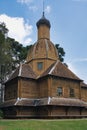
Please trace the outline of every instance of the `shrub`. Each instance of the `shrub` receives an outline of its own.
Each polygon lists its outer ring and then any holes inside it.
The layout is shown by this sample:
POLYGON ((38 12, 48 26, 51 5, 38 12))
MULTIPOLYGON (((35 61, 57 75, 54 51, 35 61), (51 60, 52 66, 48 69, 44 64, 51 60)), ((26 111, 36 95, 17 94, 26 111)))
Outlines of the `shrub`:
POLYGON ((0 118, 3 118, 3 113, 1 109, 0 112, 0 118))

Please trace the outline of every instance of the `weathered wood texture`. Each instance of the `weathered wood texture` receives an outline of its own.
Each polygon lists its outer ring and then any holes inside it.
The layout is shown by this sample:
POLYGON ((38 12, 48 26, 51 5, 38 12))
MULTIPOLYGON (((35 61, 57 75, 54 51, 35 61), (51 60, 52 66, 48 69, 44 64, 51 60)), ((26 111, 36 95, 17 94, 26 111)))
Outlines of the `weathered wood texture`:
POLYGON ((4 108, 3 111, 5 118, 7 118, 12 116, 16 116, 17 114, 17 109, 14 107, 10 107, 8 108, 4 108))
POLYGON ((18 107, 17 110, 17 114, 18 116, 22 115, 26 116, 24 115, 29 116, 33 116, 37 113, 35 113, 35 108, 33 107, 27 107, 23 106, 25 107, 18 107))
POLYGON ((24 118, 27 117, 25 118, 29 117, 42 118, 44 117, 49 118, 54 118, 52 117, 56 118, 63 117, 61 118, 65 117, 63 118, 79 117, 83 117, 81 116, 86 117, 87 115, 87 109, 75 107, 66 107, 68 108, 61 106, 46 106, 32 107, 28 107, 23 106, 19 107, 10 107, 9 109, 5 109, 4 112, 6 118, 11 117, 15 118, 18 117, 24 118))
POLYGON ((86 102, 87 102, 87 88, 83 87, 81 89, 81 99, 86 102))
POLYGON ((42 79, 37 82, 39 87, 39 98, 44 98, 48 97, 48 79, 44 78, 46 79, 42 79))
POLYGON ((87 109, 83 108, 81 114, 83 115, 87 115, 87 109))
POLYGON ((38 98, 39 92, 39 88, 37 84, 36 85, 36 81, 33 80, 21 79, 19 81, 19 97, 22 98, 38 98))
POLYGON ((49 113, 48 107, 44 106, 39 106, 41 107, 37 107, 37 110, 36 115, 39 116, 48 116, 48 111, 49 113))
POLYGON ((42 74, 48 67, 49 69, 49 66, 55 62, 55 60, 47 59, 36 59, 38 60, 33 60, 30 62, 29 63, 29 64, 35 73, 38 75, 42 74), (41 62, 43 63, 43 67, 42 70, 39 70, 38 67, 38 63, 41 62))
MULTIPOLYGON (((58 95, 57 91, 58 87, 62 87, 63 93, 64 94, 60 97, 69 98, 70 96, 70 88, 73 88, 74 90, 74 97, 72 98, 76 98, 80 99, 80 83, 76 81, 64 79, 59 79, 61 78, 57 79, 59 78, 53 78, 52 80, 52 84, 50 89, 51 93, 51 97, 58 97, 58 95)), ((50 80, 51 80, 51 79, 50 78, 50 80)))
POLYGON ((76 115, 80 115, 80 108, 70 107, 69 106, 68 113, 67 111, 68 115, 72 115, 75 116, 76 115))
POLYGON ((5 93, 4 98, 5 102, 7 100, 13 99, 16 99, 18 95, 17 96, 18 90, 18 80, 16 79, 14 80, 13 80, 9 83, 6 84, 5 89, 5 93))
POLYGON ((39 39, 43 38, 50 39, 50 31, 48 27, 44 25, 42 26, 40 26, 38 30, 38 34, 37 32, 38 36, 38 40, 39 39))
POLYGON ((51 116, 66 115, 65 109, 66 108, 62 107, 53 106, 51 112, 51 116))

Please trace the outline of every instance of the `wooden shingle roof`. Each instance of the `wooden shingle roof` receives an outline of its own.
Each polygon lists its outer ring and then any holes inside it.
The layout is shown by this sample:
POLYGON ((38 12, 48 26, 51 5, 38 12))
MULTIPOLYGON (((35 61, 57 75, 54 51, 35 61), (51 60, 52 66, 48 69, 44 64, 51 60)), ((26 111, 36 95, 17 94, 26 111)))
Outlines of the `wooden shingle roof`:
POLYGON ((37 99, 33 99, 23 98, 17 99, 6 101, 0 105, 0 108, 12 106, 46 106, 44 105, 48 106, 46 105, 50 106, 48 105, 55 106, 65 106, 80 107, 86 107, 87 109, 87 103, 79 99, 67 98, 63 98, 51 97, 53 98, 50 97, 48 98, 37 99))
POLYGON ((15 71, 11 76, 8 81, 13 79, 17 77, 21 77, 33 79, 36 79, 37 75, 33 72, 32 68, 27 64, 21 64, 15 71))
POLYGON ((82 107, 87 107, 87 104, 83 101, 79 99, 69 98, 52 98, 50 102, 50 105, 56 105, 65 106, 69 106, 82 107))
POLYGON ((58 60, 56 63, 51 65, 41 76, 42 77, 49 75, 51 75, 64 78, 78 80, 79 81, 83 81, 78 77, 68 68, 58 60))
POLYGON ((14 105, 16 101, 16 99, 11 99, 13 100, 8 100, 3 103, 0 104, 0 108, 12 106, 14 106, 14 105))
POLYGON ((83 82, 81 82, 81 87, 87 88, 87 84, 86 84, 83 82))
MULTIPOLYGON (((81 81, 83 81, 78 77, 70 70, 68 69, 70 68, 68 68, 58 60, 58 61, 53 64, 40 76, 38 78, 40 78, 44 77, 48 75, 55 76, 63 78, 71 79, 81 81)), ((11 76, 7 82, 17 77, 21 77, 33 79, 37 79, 37 75, 35 74, 31 67, 27 64, 21 64, 15 71, 11 76)))

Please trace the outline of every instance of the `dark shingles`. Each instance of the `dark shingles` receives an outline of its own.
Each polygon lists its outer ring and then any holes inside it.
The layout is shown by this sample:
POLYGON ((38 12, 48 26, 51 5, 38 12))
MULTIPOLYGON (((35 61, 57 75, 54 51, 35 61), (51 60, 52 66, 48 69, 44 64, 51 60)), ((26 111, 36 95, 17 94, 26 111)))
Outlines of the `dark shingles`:
POLYGON ((37 75, 33 72, 32 68, 27 64, 21 64, 14 72, 10 77, 7 82, 17 77, 22 77, 27 78, 36 79, 37 75))
POLYGON ((82 107, 86 107, 87 105, 85 102, 79 99, 75 99, 71 98, 73 99, 69 98, 52 98, 50 102, 50 105, 54 105, 65 106, 71 106, 82 107))
POLYGON ((81 87, 87 88, 87 84, 86 84, 83 82, 81 82, 81 87))
POLYGON ((16 101, 16 99, 12 99, 12 100, 5 101, 5 102, 0 104, 0 108, 12 106, 14 106, 14 105, 16 101))
POLYGON ((33 72, 32 68, 27 64, 23 64, 22 66, 21 77, 29 78, 36 79, 37 75, 33 72))
POLYGON ((54 97, 52 98, 48 99, 50 98, 36 99, 31 99, 25 98, 27 99, 23 98, 17 99, 6 101, 4 103, 0 104, 0 108, 12 106, 46 106, 44 105, 48 106, 46 105, 57 106, 66 106, 81 107, 87 107, 87 103, 79 99, 67 98, 60 98, 54 97))
POLYGON ((81 79, 74 74, 71 70, 68 69, 70 68, 68 68, 63 64, 59 61, 55 62, 57 63, 51 65, 41 76, 42 77, 49 75, 58 76, 59 77, 71 79, 78 80, 82 81, 81 80, 81 79))

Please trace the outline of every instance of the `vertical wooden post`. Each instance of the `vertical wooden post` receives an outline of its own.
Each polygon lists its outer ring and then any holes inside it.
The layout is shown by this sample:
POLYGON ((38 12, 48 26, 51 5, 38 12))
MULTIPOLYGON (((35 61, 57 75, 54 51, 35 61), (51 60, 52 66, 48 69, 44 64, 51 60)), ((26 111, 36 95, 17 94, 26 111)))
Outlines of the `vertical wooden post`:
POLYGON ((22 79, 18 78, 18 90, 17 97, 20 98, 21 98, 21 80, 22 79))
POLYGON ((81 84, 80 82, 79 93, 79 99, 81 99, 81 84))
POLYGON ((50 77, 48 77, 48 97, 51 97, 52 96, 51 92, 52 82, 52 78, 50 77))

